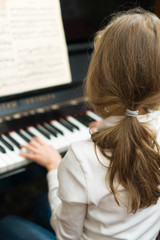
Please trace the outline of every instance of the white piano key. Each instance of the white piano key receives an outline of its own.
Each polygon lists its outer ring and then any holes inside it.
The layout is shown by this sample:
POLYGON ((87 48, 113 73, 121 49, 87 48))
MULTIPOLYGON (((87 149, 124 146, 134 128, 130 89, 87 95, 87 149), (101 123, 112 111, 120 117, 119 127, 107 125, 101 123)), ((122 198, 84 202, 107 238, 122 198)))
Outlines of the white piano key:
MULTIPOLYGON (((9 134, 13 139, 14 139, 21 145, 27 145, 28 143, 15 132, 14 131, 9 134)), ((25 165, 29 163, 30 161, 28 159, 22 158, 19 154, 19 153, 23 150, 19 149, 19 151, 17 151, 18 155, 19 155, 19 160, 22 164, 22 161, 24 165, 25 163, 25 165)))
POLYGON ((29 131, 37 137, 39 138, 47 144, 50 144, 50 141, 42 134, 35 128, 33 126, 29 126, 28 129, 29 131))
POLYGON ((60 134, 58 132, 57 136, 58 140, 58 144, 59 148, 56 150, 60 150, 58 151, 63 152, 67 150, 70 144, 66 138, 60 134))
POLYGON ((20 149, 9 139, 4 135, 3 136, 3 137, 7 142, 13 146, 14 150, 14 153, 13 151, 15 158, 14 162, 15 160, 15 165, 19 167, 22 166, 23 166, 30 163, 30 160, 27 159, 19 155, 21 151, 21 149, 20 149))
POLYGON ((9 150, 3 143, 0 143, 1 146, 5 149, 6 153, 2 153, 3 155, 3 159, 6 163, 8 167, 8 170, 10 170, 14 169, 17 165, 16 157, 14 152, 9 150))
POLYGON ((17 141, 20 145, 24 145, 28 144, 24 139, 19 136, 16 132, 13 131, 9 133, 10 136, 17 141))
POLYGON ((27 131, 26 133, 23 129, 18 130, 26 137, 27 137, 31 142, 32 138, 28 133, 27 135, 27 131))
POLYGON ((35 128, 33 126, 29 126, 28 129, 29 131, 37 137, 39 138, 47 144, 51 145, 52 146, 57 150, 61 152, 66 151, 68 146, 68 141, 67 144, 61 136, 57 136, 59 137, 57 138, 53 136, 52 135, 50 140, 48 139, 41 133, 35 128))
POLYGON ((26 133, 23 129, 20 129, 20 132, 27 137, 27 138, 31 140, 32 138, 28 133, 27 135, 27 131, 26 133))
MULTIPOLYGON (((38 127, 41 131, 47 134, 50 138, 51 139, 53 135, 41 125, 39 123, 38 127)), ((45 137, 42 133, 41 134, 45 137)))
POLYGON ((67 120, 68 120, 79 127, 81 131, 82 130, 87 132, 89 128, 82 123, 80 122, 75 118, 71 116, 67 116, 67 120))
POLYGON ((3 153, 0 153, 0 173, 3 173, 7 171, 8 169, 8 167, 6 162, 3 158, 3 153))
POLYGON ((39 126, 39 127, 50 136, 51 140, 50 141, 50 145, 54 147, 56 150, 61 151, 64 149, 66 149, 67 145, 67 141, 65 141, 65 139, 60 136, 62 135, 58 134, 57 133, 57 137, 53 136, 49 131, 49 130, 44 129, 42 125, 39 126))
POLYGON ((93 112, 89 110, 87 110, 86 113, 87 115, 94 119, 96 120, 94 121, 101 121, 102 119, 102 118, 98 116, 98 115, 93 112))
POLYGON ((62 131, 63 131, 65 139, 69 141, 69 144, 71 144, 71 143, 79 140, 79 134, 77 130, 76 129, 72 132, 70 131, 62 125, 57 121, 56 120, 52 120, 51 123, 52 125, 56 127, 62 131))
POLYGON ((67 119, 72 123, 79 127, 79 136, 80 136, 79 140, 83 140, 91 138, 90 137, 89 128, 84 125, 78 121, 78 120, 71 116, 68 116, 67 119))

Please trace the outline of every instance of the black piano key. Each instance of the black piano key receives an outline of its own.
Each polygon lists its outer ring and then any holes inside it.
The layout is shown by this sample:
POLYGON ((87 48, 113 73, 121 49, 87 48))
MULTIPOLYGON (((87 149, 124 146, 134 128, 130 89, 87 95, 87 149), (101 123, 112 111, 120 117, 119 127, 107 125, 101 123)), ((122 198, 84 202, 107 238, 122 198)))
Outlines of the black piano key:
POLYGON ((14 151, 14 150, 13 146, 0 136, 0 140, 9 150, 14 151))
POLYGON ((24 140, 25 140, 28 144, 31 140, 24 135, 21 131, 17 131, 16 133, 24 140))
POLYGON ((60 118, 59 122, 66 128, 70 131, 73 132, 74 128, 73 126, 66 121, 65 120, 65 119, 60 118))
POLYGON ((75 117, 75 118, 83 124, 88 127, 89 126, 89 122, 90 123, 96 120, 94 120, 94 119, 86 115, 79 115, 75 117))
POLYGON ((56 130, 52 128, 48 125, 46 124, 48 123, 44 123, 43 126, 47 131, 48 129, 48 133, 49 131, 53 136, 57 137, 57 133, 58 134, 56 130))
POLYGON ((37 131, 38 131, 44 136, 48 139, 50 140, 51 138, 49 134, 44 130, 39 126, 41 125, 36 125, 38 126, 34 126, 37 131))
POLYGON ((31 132, 30 132, 28 128, 27 129, 23 129, 23 131, 27 133, 27 134, 33 138, 33 137, 37 137, 31 132))
POLYGON ((50 127, 51 126, 51 129, 52 127, 55 131, 56 129, 56 132, 62 135, 64 135, 63 131, 59 129, 55 126, 52 125, 53 124, 47 123, 50 127))
POLYGON ((74 116, 76 119, 84 125, 88 127, 88 121, 87 121, 83 118, 84 117, 80 115, 76 116, 78 115, 74 116))
POLYGON ((88 121, 89 123, 93 122, 97 121, 96 120, 85 113, 85 116, 84 114, 86 121, 88 121))
POLYGON ((8 134, 4 135, 12 142, 13 142, 14 146, 15 144, 20 150, 21 148, 21 147, 19 143, 11 136, 8 134))
POLYGON ((6 153, 6 151, 0 144, 0 152, 5 153, 6 153))
POLYGON ((70 121, 69 119, 65 119, 65 121, 66 121, 70 124, 75 128, 78 130, 80 130, 80 128, 78 126, 71 122, 70 121))

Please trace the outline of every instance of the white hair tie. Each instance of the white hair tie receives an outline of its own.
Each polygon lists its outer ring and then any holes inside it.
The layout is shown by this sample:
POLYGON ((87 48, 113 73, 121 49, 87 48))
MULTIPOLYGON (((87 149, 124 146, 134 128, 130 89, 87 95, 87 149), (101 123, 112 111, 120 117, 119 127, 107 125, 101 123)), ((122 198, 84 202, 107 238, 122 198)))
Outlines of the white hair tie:
POLYGON ((139 112, 138 110, 134 111, 130 110, 131 109, 126 109, 126 116, 133 117, 137 117, 139 112))

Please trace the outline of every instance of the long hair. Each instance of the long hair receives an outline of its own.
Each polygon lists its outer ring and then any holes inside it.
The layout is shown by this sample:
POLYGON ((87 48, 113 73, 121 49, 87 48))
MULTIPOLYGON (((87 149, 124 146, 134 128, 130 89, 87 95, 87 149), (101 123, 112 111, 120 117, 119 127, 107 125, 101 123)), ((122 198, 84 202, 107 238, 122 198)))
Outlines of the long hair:
MULTIPOLYGON (((160 19, 153 14, 140 8, 136 8, 114 16, 108 25, 96 34, 94 45, 94 49, 86 80, 86 93, 90 104, 98 115, 104 118, 114 115, 125 114, 125 109, 135 110, 139 109, 146 113, 151 109, 155 109, 160 106, 160 19)), ((92 140, 105 157, 110 159, 110 163, 107 172, 106 179, 117 203, 119 204, 116 187, 113 182, 117 179, 120 184, 128 191, 130 211, 134 213, 138 210, 149 206, 156 203, 160 195, 160 155, 159 146, 156 140, 156 132, 152 131, 146 124, 139 122, 137 118, 125 116, 122 120, 117 123, 114 127, 102 130, 92 135, 92 140)))

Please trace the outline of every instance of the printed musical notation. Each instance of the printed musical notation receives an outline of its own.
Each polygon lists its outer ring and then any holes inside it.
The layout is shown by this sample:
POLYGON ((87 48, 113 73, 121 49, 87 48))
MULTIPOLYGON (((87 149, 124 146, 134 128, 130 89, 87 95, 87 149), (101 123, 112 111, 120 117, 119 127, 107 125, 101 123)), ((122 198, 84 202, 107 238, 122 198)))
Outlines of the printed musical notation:
POLYGON ((61 16, 60 4, 58 0, 4 0, 0 0, 0 90, 0 96, 10 95, 43 88, 64 84, 71 82, 71 76, 65 39, 61 16))

